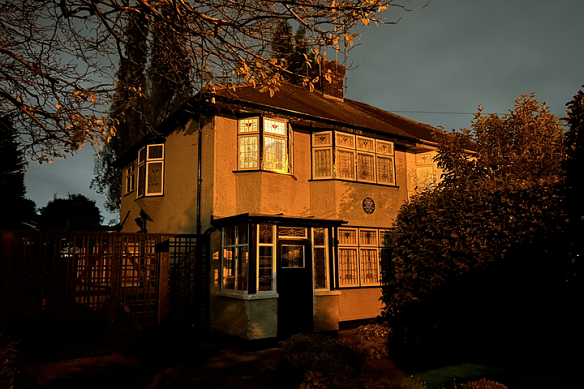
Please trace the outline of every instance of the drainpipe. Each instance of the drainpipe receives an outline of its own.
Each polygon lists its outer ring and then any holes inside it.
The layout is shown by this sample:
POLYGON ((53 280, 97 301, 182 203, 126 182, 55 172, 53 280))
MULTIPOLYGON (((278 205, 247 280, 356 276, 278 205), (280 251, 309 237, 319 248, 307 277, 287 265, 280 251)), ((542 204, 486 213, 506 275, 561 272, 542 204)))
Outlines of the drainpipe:
POLYGON ((198 123, 198 159, 197 163, 198 167, 197 176, 197 208, 196 232, 197 236, 200 236, 202 227, 201 222, 201 198, 202 176, 202 169, 201 165, 202 161, 202 132, 201 117, 199 114, 198 123))

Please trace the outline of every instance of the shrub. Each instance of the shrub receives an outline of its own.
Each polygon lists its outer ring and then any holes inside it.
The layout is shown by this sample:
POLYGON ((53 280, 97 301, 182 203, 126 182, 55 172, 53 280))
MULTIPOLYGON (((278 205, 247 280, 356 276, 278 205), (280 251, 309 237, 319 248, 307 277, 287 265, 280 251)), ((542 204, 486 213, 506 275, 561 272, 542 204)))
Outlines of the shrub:
POLYGON ((0 389, 11 389, 15 386, 18 371, 15 367, 15 363, 17 359, 17 354, 15 347, 17 343, 8 338, 4 337, 0 334, 0 389))
POLYGON ((284 379, 303 388, 345 388, 347 384, 360 374, 360 360, 355 351, 335 339, 315 334, 298 334, 292 336, 281 345, 281 357, 278 368, 284 379))
POLYGON ((359 327, 353 339, 342 341, 345 343, 356 351, 364 360, 371 359, 379 359, 388 356, 388 347, 387 349, 388 336, 391 330, 387 324, 371 324, 359 327))
POLYGON ((504 385, 497 382, 487 380, 483 378, 482 380, 469 382, 459 385, 455 385, 455 389, 509 389, 504 385))

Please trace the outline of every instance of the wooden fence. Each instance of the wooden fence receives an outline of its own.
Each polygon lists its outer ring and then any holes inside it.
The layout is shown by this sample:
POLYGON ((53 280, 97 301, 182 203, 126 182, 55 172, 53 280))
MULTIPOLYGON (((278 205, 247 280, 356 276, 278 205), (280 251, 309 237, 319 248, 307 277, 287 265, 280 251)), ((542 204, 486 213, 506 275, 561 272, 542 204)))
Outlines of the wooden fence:
POLYGON ((192 326, 206 328, 208 320, 208 236, 147 234, 2 231, 0 247, 0 330, 17 334, 38 357, 44 359, 58 359, 120 351, 139 336, 145 329, 158 326, 164 321, 182 321, 192 326))

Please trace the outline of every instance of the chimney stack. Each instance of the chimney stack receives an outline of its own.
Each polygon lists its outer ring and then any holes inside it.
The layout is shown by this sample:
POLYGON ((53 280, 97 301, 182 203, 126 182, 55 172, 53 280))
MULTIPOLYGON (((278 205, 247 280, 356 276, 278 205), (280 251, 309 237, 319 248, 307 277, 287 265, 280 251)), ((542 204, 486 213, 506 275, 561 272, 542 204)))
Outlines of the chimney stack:
POLYGON ((314 76, 319 75, 319 84, 314 86, 321 91, 325 97, 331 97, 341 99, 344 97, 344 81, 346 73, 346 68, 338 63, 337 60, 329 61, 325 58, 320 58, 318 69, 313 68, 314 76), (327 76, 330 75, 330 78, 327 76))

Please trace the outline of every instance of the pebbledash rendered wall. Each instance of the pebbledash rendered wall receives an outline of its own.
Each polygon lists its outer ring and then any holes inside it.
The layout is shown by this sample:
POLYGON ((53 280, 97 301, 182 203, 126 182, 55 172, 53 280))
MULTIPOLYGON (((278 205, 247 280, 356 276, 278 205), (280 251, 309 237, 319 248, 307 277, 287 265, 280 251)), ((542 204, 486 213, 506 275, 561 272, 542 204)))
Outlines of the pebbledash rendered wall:
MULTIPOLYGON (((320 181, 311 179, 311 138, 309 133, 294 129, 293 174, 289 175, 257 171, 253 172, 237 171, 237 120, 217 116, 204 127, 202 135, 202 186, 201 219, 203 232, 211 226, 211 217, 226 217, 244 213, 273 214, 295 217, 309 217, 346 220, 348 226, 385 228, 392 225, 400 206, 415 189, 415 155, 398 149, 395 154, 397 186, 388 186, 333 180, 320 181), (363 211, 362 202, 367 196, 375 201, 375 212, 369 215, 363 211)), ((171 233, 195 233, 196 229, 198 129, 196 122, 192 121, 183 128, 178 128, 168 136, 165 145, 164 196, 135 199, 134 191, 122 198, 121 219, 127 218, 122 231, 133 232, 139 230, 134 221, 142 209, 152 220, 147 223, 148 232, 171 233)), ((274 338, 277 334, 277 295, 230 296, 220 291, 220 264, 221 231, 214 231, 211 240, 211 325, 213 329, 247 339, 274 338)), ((377 287, 341 289, 330 292, 315 291, 314 304, 314 319, 315 331, 338 330, 338 322, 372 318, 380 314, 382 307, 380 300, 381 290, 377 287)))

